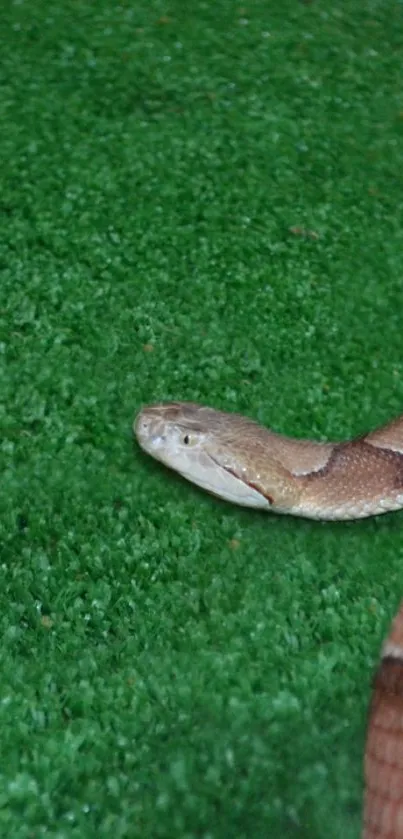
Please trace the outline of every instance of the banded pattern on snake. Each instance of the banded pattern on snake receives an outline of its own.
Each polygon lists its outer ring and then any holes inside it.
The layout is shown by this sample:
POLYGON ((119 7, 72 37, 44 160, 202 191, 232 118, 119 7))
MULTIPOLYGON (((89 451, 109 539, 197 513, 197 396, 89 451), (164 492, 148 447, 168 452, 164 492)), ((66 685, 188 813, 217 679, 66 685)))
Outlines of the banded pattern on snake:
MULTIPOLYGON (((173 402, 144 407, 135 420, 133 430, 141 447, 152 456, 202 488, 233 503, 280 513, 325 520, 359 519, 403 508, 403 415, 371 433, 342 443, 325 443, 288 437, 274 432, 239 414, 230 414, 193 403, 173 402)), ((403 839, 403 601, 383 650, 380 664, 374 682, 365 753, 365 793, 362 839, 403 839)))

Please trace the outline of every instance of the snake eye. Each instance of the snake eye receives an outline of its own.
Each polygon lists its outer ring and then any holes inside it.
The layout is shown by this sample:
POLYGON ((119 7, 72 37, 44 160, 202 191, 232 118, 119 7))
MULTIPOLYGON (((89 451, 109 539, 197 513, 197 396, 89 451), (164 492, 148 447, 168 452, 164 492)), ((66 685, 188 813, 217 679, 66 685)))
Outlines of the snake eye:
POLYGON ((194 447, 198 442, 198 435, 191 432, 192 433, 187 433, 182 436, 182 441, 183 445, 190 447, 194 447))

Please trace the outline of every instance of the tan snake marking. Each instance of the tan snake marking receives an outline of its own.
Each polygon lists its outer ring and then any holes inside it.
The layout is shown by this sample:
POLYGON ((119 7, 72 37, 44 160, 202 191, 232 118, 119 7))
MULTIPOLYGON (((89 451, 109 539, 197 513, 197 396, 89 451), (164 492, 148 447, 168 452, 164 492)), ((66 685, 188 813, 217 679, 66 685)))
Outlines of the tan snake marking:
MULTIPOLYGON (((239 414, 230 414, 192 403, 175 402, 146 406, 137 416, 133 428, 139 444, 147 453, 209 492, 236 504, 315 519, 332 520, 358 519, 403 508, 403 415, 384 426, 359 438, 341 443, 326 443, 292 438, 278 434, 239 414)), ((365 753, 365 789, 363 839, 403 839, 403 602, 384 646, 380 664, 374 682, 365 753)))

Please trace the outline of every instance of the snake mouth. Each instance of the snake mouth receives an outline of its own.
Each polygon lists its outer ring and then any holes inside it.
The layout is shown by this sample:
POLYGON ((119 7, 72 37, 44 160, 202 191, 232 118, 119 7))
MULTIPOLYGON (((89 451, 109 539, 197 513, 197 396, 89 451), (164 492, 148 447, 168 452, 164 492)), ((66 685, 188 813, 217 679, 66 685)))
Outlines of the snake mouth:
POLYGON ((260 486, 254 482, 246 479, 246 478, 238 474, 235 470, 228 466, 224 465, 217 460, 215 458, 211 453, 208 453, 208 456, 215 465, 220 469, 221 469, 229 475, 246 486, 247 487, 260 495, 264 499, 265 499, 270 506, 273 506, 274 502, 273 497, 269 494, 264 492, 260 486))

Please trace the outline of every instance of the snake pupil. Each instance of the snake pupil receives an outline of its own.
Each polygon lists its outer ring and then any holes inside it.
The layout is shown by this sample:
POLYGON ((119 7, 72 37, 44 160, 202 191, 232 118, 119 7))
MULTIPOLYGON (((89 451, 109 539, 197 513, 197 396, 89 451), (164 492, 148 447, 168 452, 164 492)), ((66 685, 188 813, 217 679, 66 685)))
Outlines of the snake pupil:
POLYGON ((189 435, 185 435, 184 440, 184 444, 187 445, 189 444, 189 435))

